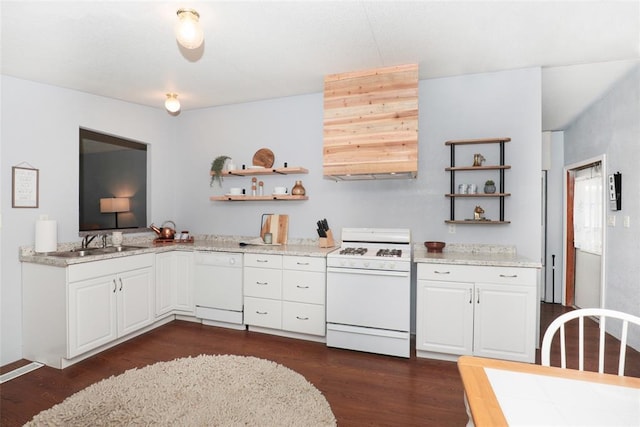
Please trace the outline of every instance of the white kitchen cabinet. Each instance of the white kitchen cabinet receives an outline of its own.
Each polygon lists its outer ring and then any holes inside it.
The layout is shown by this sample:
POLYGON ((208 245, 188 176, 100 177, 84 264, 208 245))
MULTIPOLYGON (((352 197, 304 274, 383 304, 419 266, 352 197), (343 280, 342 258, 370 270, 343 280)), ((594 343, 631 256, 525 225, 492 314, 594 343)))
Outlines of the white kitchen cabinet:
POLYGON ((156 254, 156 305, 155 310, 156 318, 171 313, 178 312, 182 314, 190 315, 194 313, 195 307, 193 295, 194 294, 193 283, 193 253, 184 251, 171 251, 156 254))
POLYGON ((84 263, 61 267, 23 263, 23 331, 24 357, 30 360, 38 361, 57 368, 62 368, 71 364, 73 359, 139 331, 154 322, 154 254, 138 255, 84 263))
POLYGON ((419 263, 418 268, 416 346, 417 356, 454 360, 460 355, 471 354, 478 356, 529 362, 535 362, 537 306, 537 270, 533 268, 480 266, 419 263))
POLYGON ((326 262, 325 258, 256 254, 245 254, 244 275, 244 313, 245 323, 253 330, 261 330, 256 328, 268 328, 264 332, 287 334, 291 333, 298 338, 317 339, 326 335, 325 307, 326 289, 326 262))
POLYGON ((321 258, 290 256, 283 256, 283 329, 301 333, 325 337, 326 333, 326 258, 321 258))
POLYGON ((243 277, 244 299, 244 319, 246 325, 275 329, 282 329, 282 304, 281 300, 282 290, 282 255, 262 254, 256 254, 246 253, 244 257, 244 272, 243 277))
POLYGON ((106 276, 98 278, 69 283, 69 349, 65 357, 70 358, 116 339, 118 335, 117 326, 117 284, 114 276, 106 276))

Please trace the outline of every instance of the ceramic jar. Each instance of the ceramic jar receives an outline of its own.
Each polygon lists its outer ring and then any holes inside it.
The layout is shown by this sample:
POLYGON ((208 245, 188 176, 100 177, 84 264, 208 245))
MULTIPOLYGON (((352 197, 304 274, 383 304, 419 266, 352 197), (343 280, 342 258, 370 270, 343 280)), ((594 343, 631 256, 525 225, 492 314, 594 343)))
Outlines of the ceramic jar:
POLYGON ((301 180, 297 180, 294 186, 291 191, 291 195, 303 196, 307 193, 303 185, 301 180))

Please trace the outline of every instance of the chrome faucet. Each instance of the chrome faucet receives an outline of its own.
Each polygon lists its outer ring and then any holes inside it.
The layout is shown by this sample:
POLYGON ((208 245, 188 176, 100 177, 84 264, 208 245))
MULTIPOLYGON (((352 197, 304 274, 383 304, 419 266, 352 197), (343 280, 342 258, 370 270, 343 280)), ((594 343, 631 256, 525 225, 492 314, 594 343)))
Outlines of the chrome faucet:
POLYGON ((85 235, 83 239, 81 244, 81 248, 86 249, 89 245, 96 237, 100 236, 102 242, 101 243, 101 247, 103 248, 107 247, 107 234, 101 234, 91 235, 87 234, 89 235, 85 235))
POLYGON ((93 240, 97 235, 90 235, 88 234, 84 236, 81 244, 81 248, 86 249, 88 246, 93 240))

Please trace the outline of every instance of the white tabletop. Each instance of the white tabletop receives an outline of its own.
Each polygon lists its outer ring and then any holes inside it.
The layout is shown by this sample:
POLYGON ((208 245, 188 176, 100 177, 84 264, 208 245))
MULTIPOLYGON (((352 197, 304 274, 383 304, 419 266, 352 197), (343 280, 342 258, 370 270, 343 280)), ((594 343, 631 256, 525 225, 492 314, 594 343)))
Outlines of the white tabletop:
POLYGON ((640 389, 615 385, 605 384, 490 368, 484 369, 509 426, 640 426, 640 389))

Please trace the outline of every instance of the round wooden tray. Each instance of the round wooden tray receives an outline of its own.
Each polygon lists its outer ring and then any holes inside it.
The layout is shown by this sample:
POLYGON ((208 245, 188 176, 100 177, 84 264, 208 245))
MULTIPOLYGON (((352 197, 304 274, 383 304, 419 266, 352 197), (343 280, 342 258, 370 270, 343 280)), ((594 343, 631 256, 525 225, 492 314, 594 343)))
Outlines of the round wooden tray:
POLYGON ((255 153, 253 157, 252 162, 254 166, 261 166, 265 168, 271 168, 274 163, 274 155, 272 151, 266 148, 262 148, 255 153))

